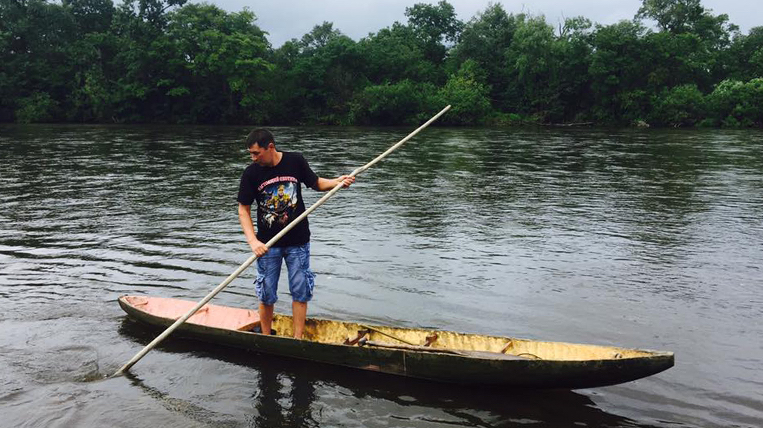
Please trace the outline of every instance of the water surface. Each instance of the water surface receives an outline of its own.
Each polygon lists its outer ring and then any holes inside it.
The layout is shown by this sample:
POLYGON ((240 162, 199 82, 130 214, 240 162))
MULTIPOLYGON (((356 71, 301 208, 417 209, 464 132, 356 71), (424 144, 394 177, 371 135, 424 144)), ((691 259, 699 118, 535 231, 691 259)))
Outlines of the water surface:
MULTIPOLYGON (((125 363, 157 334, 127 320, 115 301, 120 294, 143 294, 199 300, 250 256, 235 215, 238 178, 250 160, 241 142, 249 129, 238 127, 0 126, 0 402, 4 426, 137 426, 177 427, 210 426, 545 426, 638 427, 661 426, 763 426, 763 300, 760 262, 763 254, 763 133, 752 131, 429 129, 371 170, 311 216, 313 268, 319 276, 310 315, 373 323, 675 351, 677 366, 656 376, 617 386, 572 392, 488 392, 433 384, 265 356, 172 338, 135 365, 129 377, 99 380, 125 363)), ((403 128, 274 128, 281 149, 302 151, 318 175, 331 178, 364 164, 411 131, 403 128)), ((216 298, 214 303, 255 307, 251 269, 216 298)), ((282 286, 277 311, 290 311, 288 287, 282 286)), ((308 204, 321 194, 306 190, 308 204)))

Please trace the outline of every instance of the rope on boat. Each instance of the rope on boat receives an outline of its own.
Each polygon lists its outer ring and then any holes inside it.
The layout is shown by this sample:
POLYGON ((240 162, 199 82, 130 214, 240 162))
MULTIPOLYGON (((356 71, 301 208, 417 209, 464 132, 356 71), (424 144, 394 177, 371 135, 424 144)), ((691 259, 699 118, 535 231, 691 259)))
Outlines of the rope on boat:
POLYGON ((400 338, 393 336, 373 327, 364 325, 361 324, 360 326, 365 329, 371 330, 378 333, 382 335, 398 341, 412 346, 419 346, 419 345, 400 338))
POLYGON ((517 356, 529 356, 533 357, 533 358, 538 360, 542 360, 543 359, 534 354, 530 353, 519 353, 521 354, 517 354, 517 356))

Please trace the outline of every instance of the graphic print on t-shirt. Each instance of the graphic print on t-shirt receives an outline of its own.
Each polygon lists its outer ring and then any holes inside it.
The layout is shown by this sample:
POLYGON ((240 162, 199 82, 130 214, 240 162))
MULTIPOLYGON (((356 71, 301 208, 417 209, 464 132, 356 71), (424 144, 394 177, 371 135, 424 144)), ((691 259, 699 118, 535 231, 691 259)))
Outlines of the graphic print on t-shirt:
POLYGON ((261 184, 259 189, 258 202, 263 214, 262 218, 269 229, 277 225, 280 228, 284 227, 293 217, 294 211, 298 204, 297 181, 294 177, 277 177, 261 184))

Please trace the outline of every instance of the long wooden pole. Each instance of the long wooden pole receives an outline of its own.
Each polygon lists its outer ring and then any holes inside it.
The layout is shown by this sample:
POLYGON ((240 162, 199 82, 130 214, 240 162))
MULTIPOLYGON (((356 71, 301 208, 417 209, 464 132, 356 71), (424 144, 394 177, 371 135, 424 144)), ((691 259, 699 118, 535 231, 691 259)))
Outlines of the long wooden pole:
MULTIPOLYGON (((179 318, 116 372, 111 376, 119 376, 128 370, 152 349, 214 297, 257 259, 257 255, 252 255, 228 277, 190 310, 186 314, 179 318)), ((353 177, 365 171, 380 161, 428 126, 449 110, 452 106, 448 105, 425 123, 387 150, 365 165, 354 170, 349 176, 353 177)), ((343 187, 343 183, 339 183, 310 207, 265 244, 268 249, 273 245, 301 221, 335 194, 343 187)))

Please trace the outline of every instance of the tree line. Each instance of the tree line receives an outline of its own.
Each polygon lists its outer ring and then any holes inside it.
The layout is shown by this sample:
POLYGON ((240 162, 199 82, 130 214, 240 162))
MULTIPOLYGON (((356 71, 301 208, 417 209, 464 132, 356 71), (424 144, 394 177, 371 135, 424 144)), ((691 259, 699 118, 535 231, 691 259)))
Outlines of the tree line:
POLYGON ((446 0, 435 4, 416 4, 405 9, 406 23, 397 22, 355 42, 326 21, 302 37, 273 48, 252 11, 227 12, 211 4, 188 3, 184 0, 125 0, 116 6, 111 0, 0 0, 0 122, 271 124, 397 125, 419 123, 446 104, 454 106, 442 122, 453 125, 486 125, 588 123, 619 125, 648 124, 660 126, 763 127, 763 26, 742 34, 726 15, 715 15, 698 0, 644 0, 633 19, 602 26, 582 17, 567 18, 553 26, 543 16, 509 13, 499 4, 492 4, 464 23, 446 0))

